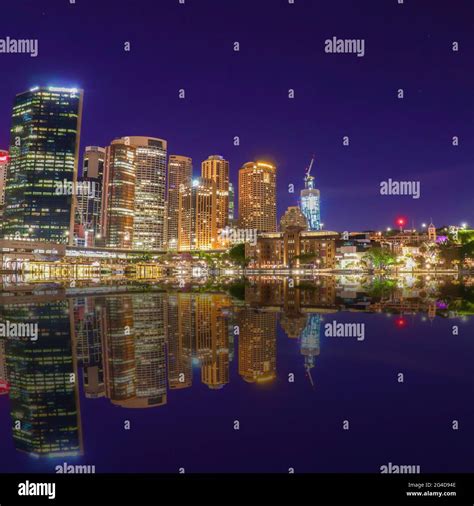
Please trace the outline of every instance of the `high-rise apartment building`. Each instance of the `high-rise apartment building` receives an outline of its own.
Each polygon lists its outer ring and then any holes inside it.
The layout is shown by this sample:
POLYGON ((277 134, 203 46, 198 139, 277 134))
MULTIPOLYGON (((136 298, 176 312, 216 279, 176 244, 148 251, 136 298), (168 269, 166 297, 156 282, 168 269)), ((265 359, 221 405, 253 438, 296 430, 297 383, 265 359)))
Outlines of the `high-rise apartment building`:
POLYGON ((133 229, 133 249, 156 250, 163 249, 165 241, 164 233, 165 229, 166 172, 167 142, 161 139, 141 136, 130 136, 122 139, 124 143, 136 148, 135 164, 136 168, 135 195, 135 205, 133 229))
POLYGON ((246 229, 255 229, 262 232, 276 232, 277 224, 276 193, 276 166, 265 162, 257 161, 255 162, 249 162, 243 165, 239 172, 239 213, 240 227, 246 229))
MULTIPOLYGON (((216 188, 216 227, 217 233, 228 225, 229 221, 229 162, 219 155, 212 155, 202 162, 202 170, 201 177, 214 181, 216 188)), ((215 247, 218 246, 216 241, 215 247)))
POLYGON ((186 156, 174 155, 170 155, 168 165, 168 179, 167 202, 167 248, 171 250, 176 250, 178 246, 179 199, 179 193, 181 185, 187 187, 191 187, 192 175, 192 159, 186 156))
POLYGON ((72 244, 73 236, 75 200, 76 202, 75 187, 77 183, 78 157, 82 111, 83 91, 74 88, 37 87, 16 96, 13 108, 11 132, 9 168, 5 194, 5 209, 2 234, 4 238, 28 239, 72 244))
POLYGON ((102 222, 102 233, 105 237, 105 242, 108 247, 131 249, 133 244, 136 186, 136 147, 131 145, 124 139, 115 139, 106 150, 106 160, 104 182, 104 194, 102 222))
POLYGON ((193 181, 191 186, 181 185, 179 196, 179 222, 178 251, 206 250, 214 249, 217 238, 216 221, 216 186, 213 180, 202 178, 198 178, 193 181))

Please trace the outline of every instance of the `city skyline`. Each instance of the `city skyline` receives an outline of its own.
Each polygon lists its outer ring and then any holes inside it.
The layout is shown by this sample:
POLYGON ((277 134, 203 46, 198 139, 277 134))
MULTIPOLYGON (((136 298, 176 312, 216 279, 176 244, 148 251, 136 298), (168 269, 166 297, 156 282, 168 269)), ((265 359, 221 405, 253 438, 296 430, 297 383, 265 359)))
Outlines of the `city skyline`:
MULTIPOLYGON (((317 154, 313 170, 317 187, 322 193, 322 219, 326 229, 385 229, 400 213, 409 217, 409 222, 454 223, 473 220, 470 200, 472 145, 471 109, 464 104, 474 76, 468 60, 472 47, 464 19, 435 5, 428 20, 421 6, 394 4, 386 8, 379 2, 369 2, 367 8, 374 16, 389 9, 393 22, 384 32, 348 2, 342 2, 352 25, 356 20, 367 43, 364 59, 345 55, 329 55, 324 52, 324 39, 349 31, 348 22, 339 18, 337 7, 298 2, 291 6, 264 1, 251 6, 254 19, 261 21, 261 33, 243 33, 242 27, 250 2, 242 1, 239 7, 220 7, 216 1, 204 0, 197 7, 192 1, 183 6, 171 2, 160 9, 167 44, 162 46, 141 9, 126 18, 130 28, 140 25, 140 36, 114 27, 106 39, 95 29, 84 41, 79 34, 80 20, 87 16, 87 2, 57 4, 55 11, 28 1, 30 11, 20 19, 25 31, 39 36, 39 57, 27 59, 6 55, 12 70, 0 85, 0 147, 7 148, 8 117, 11 101, 18 88, 41 84, 74 85, 86 89, 81 148, 93 145, 104 146, 121 135, 147 135, 168 139, 170 152, 192 157, 198 163, 217 152, 230 162, 230 180, 236 186, 238 168, 249 160, 264 159, 279 166, 278 216, 290 205, 296 205, 296 195, 286 191, 289 184, 301 187, 312 152, 317 154), (381 180, 418 178, 421 183, 421 198, 382 196, 378 192, 381 180), (148 82, 138 82, 132 71, 140 66, 158 46, 169 71, 165 79, 154 79, 158 71, 151 71, 148 82), (197 33, 207 16, 220 14, 227 23, 225 32, 220 29, 209 35, 216 44, 214 51, 206 51, 197 33), (70 35, 52 47, 49 35, 59 22, 72 24, 70 35), (273 34, 273 27, 285 34, 299 24, 302 42, 285 35, 280 42, 273 34), (406 36, 395 49, 389 42, 402 27, 406 36), (212 82, 204 79, 202 69, 215 68, 220 70, 212 82), (269 72, 276 76, 262 87, 257 82, 269 72), (435 53, 439 64, 434 68, 424 56, 435 53), (131 91, 124 104, 120 82, 131 91), (185 24, 186 36, 170 28, 185 24), (272 30, 263 21, 269 12, 272 16, 272 30), (452 40, 459 40, 460 51, 451 51, 452 40), (397 89, 404 88, 405 99, 397 99, 397 89), (342 146, 343 135, 350 136, 350 146, 342 146), (124 52, 123 43, 131 42, 131 53, 124 52), (458 134, 460 145, 453 146, 450 139, 458 134), (107 70, 102 80, 96 80, 97 71, 107 70), (287 97, 290 87, 296 93, 293 101, 287 97), (240 41, 240 52, 233 51, 234 41, 240 41), (255 84, 245 78, 250 71, 255 77, 255 84), (440 66, 448 69, 440 78, 437 70, 440 66), (184 100, 177 97, 181 88, 187 93, 184 100), (407 28, 406 17, 418 20, 407 28), (276 67, 283 57, 285 72, 276 67), (89 65, 96 55, 101 65, 89 65), (32 20, 40 18, 44 22, 40 27, 32 20), (240 146, 234 146, 234 137, 239 136, 240 146), (397 69, 381 75, 379 71, 393 68, 397 69), (81 40, 80 52, 74 44, 81 40), (416 40, 417 51, 410 51, 416 40), (128 77, 123 81, 124 67, 128 77)), ((123 26, 124 14, 107 8, 107 1, 94 8, 97 15, 112 16, 111 25, 123 26)), ((6 19, 14 24, 19 13, 12 7, 5 6, 6 19)), ((153 12, 156 7, 149 1, 145 12, 153 12)))

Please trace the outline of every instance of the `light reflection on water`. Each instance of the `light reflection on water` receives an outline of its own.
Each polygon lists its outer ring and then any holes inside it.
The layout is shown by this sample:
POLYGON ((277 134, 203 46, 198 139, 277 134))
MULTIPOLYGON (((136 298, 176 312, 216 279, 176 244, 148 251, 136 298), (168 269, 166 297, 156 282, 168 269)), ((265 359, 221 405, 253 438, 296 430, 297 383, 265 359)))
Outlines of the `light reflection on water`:
POLYGON ((158 283, 117 279, 74 283, 32 283, 21 279, 4 279, 0 300, 1 321, 13 323, 38 322, 38 340, 11 336, 0 341, 0 471, 50 471, 63 462, 95 464, 98 472, 175 472, 185 461, 192 471, 285 471, 292 466, 304 471, 375 471, 399 455, 400 464, 424 464, 426 471, 473 471, 471 459, 473 414, 465 393, 472 390, 472 318, 474 291, 472 279, 404 277, 396 280, 327 276, 314 279, 267 278, 203 280, 199 283, 172 279, 158 283), (433 437, 446 441, 456 436, 456 447, 433 451, 433 437), (460 432, 452 431, 452 420, 462 419, 460 432), (207 451, 198 459, 194 455, 204 443, 207 451), (343 431, 343 421, 349 422, 349 431, 343 431))

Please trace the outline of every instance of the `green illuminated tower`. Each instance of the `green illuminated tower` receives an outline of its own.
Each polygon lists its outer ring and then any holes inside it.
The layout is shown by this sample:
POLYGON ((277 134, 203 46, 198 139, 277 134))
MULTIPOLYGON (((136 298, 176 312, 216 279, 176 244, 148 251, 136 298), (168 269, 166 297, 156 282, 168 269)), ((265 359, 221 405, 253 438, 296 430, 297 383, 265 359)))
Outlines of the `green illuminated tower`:
POLYGON ((77 180, 78 153, 81 122, 83 94, 82 90, 65 88, 39 87, 17 95, 14 102, 12 118, 10 150, 10 160, 5 192, 5 209, 2 236, 8 239, 21 239, 67 243, 72 240, 75 200, 75 184, 77 180))

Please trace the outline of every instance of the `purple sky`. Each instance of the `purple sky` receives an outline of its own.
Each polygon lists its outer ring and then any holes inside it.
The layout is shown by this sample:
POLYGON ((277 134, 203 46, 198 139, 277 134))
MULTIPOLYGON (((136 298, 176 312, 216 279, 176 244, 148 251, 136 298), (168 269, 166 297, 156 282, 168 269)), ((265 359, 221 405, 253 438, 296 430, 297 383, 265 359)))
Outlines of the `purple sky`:
POLYGON ((196 175, 200 170, 200 162, 210 154, 220 154, 231 161, 231 179, 236 183, 239 166, 255 158, 268 158, 278 165, 278 211, 281 216, 288 205, 296 205, 305 170, 313 152, 318 156, 313 171, 322 196, 322 219, 327 229, 350 230, 392 226, 396 216, 402 214, 417 225, 432 218, 437 225, 465 222, 474 224, 472 208, 474 124, 474 33, 474 5, 471 0, 407 0, 400 6, 396 0, 297 0, 290 6, 287 0, 187 0, 184 6, 176 0, 77 0, 73 6, 66 0, 17 0, 2 5, 2 37, 39 38, 39 57, 0 54, 0 148, 8 147, 11 107, 14 95, 34 85, 80 86, 85 90, 81 151, 85 145, 104 145, 121 135, 148 135, 168 139, 169 153, 193 156, 196 175), (379 195, 380 182, 388 179, 421 181, 421 199, 379 195), (365 39, 365 56, 324 53, 324 41, 331 37, 365 39), (405 89, 405 99, 396 99, 397 88, 405 89), (186 89, 186 100, 177 99, 180 87, 186 89), (350 147, 342 146, 342 136, 350 136, 350 147), (460 146, 452 147, 451 138, 459 135, 460 146), (459 41, 459 52, 452 52, 452 41, 459 41), (295 89, 295 100, 288 99, 288 88, 295 89), (123 50, 126 40, 132 42, 129 54, 123 50), (241 146, 233 146, 233 136, 240 136, 241 146), (240 42, 240 52, 233 52, 234 41, 240 42), (287 193, 290 184, 295 184, 296 194, 287 193))

